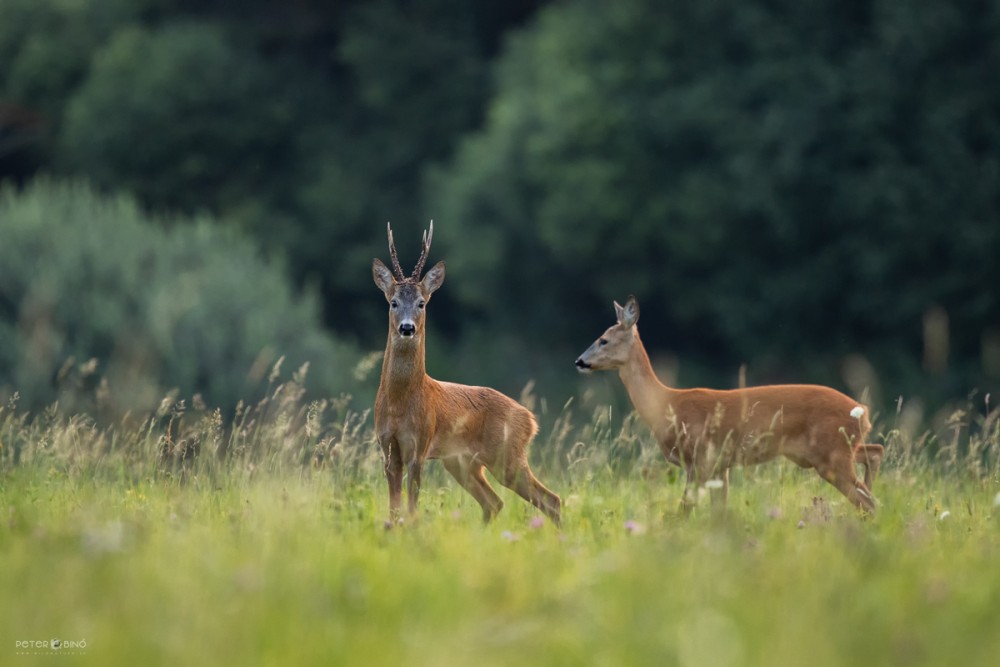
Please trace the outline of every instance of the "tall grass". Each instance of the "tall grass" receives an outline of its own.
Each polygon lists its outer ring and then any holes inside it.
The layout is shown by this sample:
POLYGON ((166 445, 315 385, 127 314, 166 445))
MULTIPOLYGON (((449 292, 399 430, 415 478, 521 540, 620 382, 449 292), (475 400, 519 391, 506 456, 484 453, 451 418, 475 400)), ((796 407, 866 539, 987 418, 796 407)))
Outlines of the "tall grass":
POLYGON ((0 663, 143 664, 638 664, 701 665, 994 664, 1000 645, 996 624, 1000 608, 1000 506, 1000 419, 988 402, 970 403, 923 430, 901 411, 877 422, 888 456, 875 490, 882 503, 877 517, 864 519, 815 474, 781 462, 735 472, 728 513, 713 515, 705 501, 689 520, 678 515, 682 481, 664 460, 641 422, 569 403, 553 411, 529 392, 522 398, 539 413, 544 429, 532 452, 536 473, 565 499, 564 528, 558 532, 517 496, 499 488, 507 506, 494 523, 483 528, 475 502, 433 464, 424 484, 419 519, 385 531, 386 490, 369 414, 350 410, 348 399, 306 400, 301 373, 281 383, 275 373, 267 396, 255 405, 241 405, 230 420, 195 399, 166 396, 157 411, 104 426, 54 409, 31 416, 8 404, 0 416, 0 663))

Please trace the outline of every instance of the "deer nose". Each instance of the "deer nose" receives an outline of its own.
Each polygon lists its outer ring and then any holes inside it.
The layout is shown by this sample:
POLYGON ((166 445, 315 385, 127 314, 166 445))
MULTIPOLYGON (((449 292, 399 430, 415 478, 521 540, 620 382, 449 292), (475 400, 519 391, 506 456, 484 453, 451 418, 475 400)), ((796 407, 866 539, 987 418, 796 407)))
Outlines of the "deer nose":
POLYGON ((406 337, 414 335, 416 329, 415 325, 411 322, 404 322, 399 325, 399 331, 400 335, 406 337))
POLYGON ((584 361, 582 356, 576 360, 575 364, 578 368, 583 369, 590 369, 591 365, 585 361, 584 361))

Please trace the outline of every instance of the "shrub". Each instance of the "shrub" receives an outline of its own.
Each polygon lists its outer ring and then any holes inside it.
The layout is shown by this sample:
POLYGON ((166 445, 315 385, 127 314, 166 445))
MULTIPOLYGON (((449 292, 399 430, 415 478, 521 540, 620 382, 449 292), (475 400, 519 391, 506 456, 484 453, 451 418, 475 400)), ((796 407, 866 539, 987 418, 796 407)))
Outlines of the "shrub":
POLYGON ((145 216, 131 197, 99 195, 87 186, 40 180, 20 192, 8 187, 0 192, 0 217, 4 238, 0 250, 0 389, 8 395, 18 391, 27 407, 36 408, 57 399, 81 408, 80 401, 94 401, 111 414, 151 408, 170 389, 187 396, 199 391, 207 403, 225 408, 261 396, 276 361, 283 355, 290 370, 310 362, 307 388, 332 395, 347 390, 357 355, 353 347, 335 340, 321 329, 315 294, 294 294, 280 265, 262 259, 250 241, 204 218, 159 224, 145 216))

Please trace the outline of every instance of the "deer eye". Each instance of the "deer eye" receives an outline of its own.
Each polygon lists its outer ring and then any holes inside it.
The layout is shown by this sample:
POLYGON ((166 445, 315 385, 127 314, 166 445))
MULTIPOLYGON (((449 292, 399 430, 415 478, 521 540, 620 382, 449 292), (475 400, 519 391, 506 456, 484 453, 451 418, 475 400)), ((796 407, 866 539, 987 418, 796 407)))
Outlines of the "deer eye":
POLYGON ((599 344, 600 346, 604 346, 608 344, 608 340, 603 338, 599 339, 599 344))
POLYGON ((419 301, 417 305, 418 309, 423 309, 425 306, 425 301, 421 300, 422 301, 419 301))
POLYGON ((394 309, 398 308, 398 304, 399 305, 397 300, 393 299, 390 304, 392 309, 394 309))

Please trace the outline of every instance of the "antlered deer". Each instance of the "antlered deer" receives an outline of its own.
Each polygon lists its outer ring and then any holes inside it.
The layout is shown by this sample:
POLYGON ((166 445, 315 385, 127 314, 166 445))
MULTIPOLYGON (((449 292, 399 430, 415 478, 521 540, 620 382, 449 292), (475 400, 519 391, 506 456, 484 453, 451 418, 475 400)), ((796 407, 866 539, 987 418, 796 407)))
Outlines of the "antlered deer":
POLYGON ((574 362, 581 372, 617 369, 638 414, 651 427, 667 460, 685 468, 687 481, 681 506, 688 512, 695 502, 694 490, 712 478, 722 479, 721 501, 724 505, 728 492, 730 466, 759 464, 782 455, 804 468, 815 468, 819 475, 843 493, 856 507, 873 513, 877 503, 870 490, 885 451, 881 445, 864 443, 872 427, 864 406, 832 388, 812 385, 772 385, 731 390, 673 389, 662 384, 656 377, 638 331, 639 305, 631 295, 624 307, 614 302, 617 321, 574 362), (856 477, 855 462, 865 466, 864 482, 856 477))
POLYGON ((537 480, 528 466, 528 446, 538 429, 533 413, 512 399, 491 388, 435 381, 425 373, 425 308, 433 293, 442 285, 445 275, 445 262, 439 262, 420 278, 432 241, 433 221, 429 233, 424 232, 421 255, 411 276, 405 277, 397 258, 391 228, 387 226, 392 272, 378 259, 373 259, 373 277, 389 304, 389 331, 375 408, 375 430, 382 451, 389 490, 390 518, 399 519, 404 464, 408 473, 408 512, 416 513, 423 462, 439 457, 448 471, 481 505, 484 522, 488 522, 503 508, 503 503, 483 474, 487 468, 496 479, 546 514, 558 526, 560 522, 561 499, 537 480))

